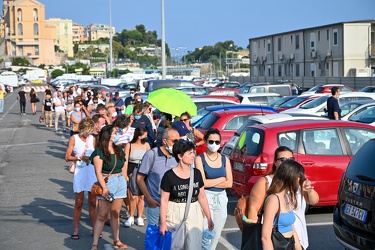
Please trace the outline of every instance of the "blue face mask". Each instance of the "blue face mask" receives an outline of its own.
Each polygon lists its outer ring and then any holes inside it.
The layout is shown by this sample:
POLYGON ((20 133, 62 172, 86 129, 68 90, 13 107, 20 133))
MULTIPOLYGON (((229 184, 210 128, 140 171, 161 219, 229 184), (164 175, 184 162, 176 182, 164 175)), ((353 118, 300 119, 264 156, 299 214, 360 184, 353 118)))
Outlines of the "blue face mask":
POLYGON ((134 115, 134 118, 137 120, 141 118, 141 116, 139 115, 134 115))
POLYGON ((161 122, 165 121, 166 119, 163 115, 160 119, 161 122))
POLYGON ((116 134, 114 140, 113 141, 115 145, 119 140, 120 139, 120 135, 116 134))

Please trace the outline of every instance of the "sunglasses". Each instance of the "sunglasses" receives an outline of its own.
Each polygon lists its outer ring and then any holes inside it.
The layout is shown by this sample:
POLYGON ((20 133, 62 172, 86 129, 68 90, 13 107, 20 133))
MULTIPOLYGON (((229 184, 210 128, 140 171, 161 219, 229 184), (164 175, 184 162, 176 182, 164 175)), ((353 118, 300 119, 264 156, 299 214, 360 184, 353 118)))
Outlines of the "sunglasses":
POLYGON ((166 139, 173 142, 174 143, 175 143, 179 140, 177 139, 173 140, 171 139, 166 139))
POLYGON ((277 161, 279 161, 283 162, 287 160, 295 160, 295 157, 288 157, 290 158, 286 157, 280 157, 282 158, 278 158, 277 161))
POLYGON ((94 104, 98 104, 98 102, 93 102, 94 104))
POLYGON ((212 145, 213 144, 215 143, 216 145, 220 145, 221 141, 217 140, 218 141, 212 140, 208 140, 208 143, 212 145))
POLYGON ((183 122, 190 120, 190 118, 185 118, 187 119, 182 119, 182 121, 185 121, 183 122))

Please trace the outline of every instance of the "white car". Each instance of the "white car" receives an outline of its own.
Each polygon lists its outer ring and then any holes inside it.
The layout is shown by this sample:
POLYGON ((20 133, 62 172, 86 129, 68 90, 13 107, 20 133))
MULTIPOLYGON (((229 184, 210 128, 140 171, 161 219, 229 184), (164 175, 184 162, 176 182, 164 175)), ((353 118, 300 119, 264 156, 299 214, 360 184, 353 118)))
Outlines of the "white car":
POLYGON ((351 116, 349 119, 349 121, 351 121, 368 124, 369 125, 375 126, 375 107, 372 107, 356 115, 351 116))
POLYGON ((209 98, 199 97, 195 98, 193 97, 192 99, 195 104, 196 104, 197 108, 197 110, 199 110, 208 106, 218 105, 227 104, 239 104, 236 102, 231 100, 219 98, 209 98))
MULTIPOLYGON (((241 133, 249 126, 261 124, 264 124, 280 122, 295 120, 304 120, 308 119, 315 120, 328 120, 328 118, 311 115, 297 114, 284 114, 278 113, 280 114, 272 114, 260 115, 250 116, 250 118, 245 122, 231 138, 223 147, 221 153, 229 157, 230 157, 231 153, 232 153, 233 149, 237 142, 241 133)), ((286 146, 288 145, 283 145, 286 146)))
POLYGON ((341 120, 345 120, 346 121, 350 120, 351 117, 359 114, 373 107, 375 107, 375 101, 371 100, 361 100, 363 101, 359 101, 347 103, 343 105, 340 105, 341 113, 341 120))
POLYGON ((281 98, 280 94, 274 93, 247 93, 245 94, 237 94, 236 96, 240 101, 241 104, 264 104, 266 105, 277 100, 281 98))
MULTIPOLYGON (((327 100, 331 95, 325 95, 305 104, 304 104, 297 108, 294 108, 283 111, 280 113, 285 113, 289 114, 293 113, 306 114, 310 114, 320 116, 324 115, 327 112, 325 112, 327 100)), ((339 96, 339 101, 341 106, 342 105, 349 102, 361 100, 375 100, 375 93, 354 92, 350 92, 348 93, 344 93, 339 96)))

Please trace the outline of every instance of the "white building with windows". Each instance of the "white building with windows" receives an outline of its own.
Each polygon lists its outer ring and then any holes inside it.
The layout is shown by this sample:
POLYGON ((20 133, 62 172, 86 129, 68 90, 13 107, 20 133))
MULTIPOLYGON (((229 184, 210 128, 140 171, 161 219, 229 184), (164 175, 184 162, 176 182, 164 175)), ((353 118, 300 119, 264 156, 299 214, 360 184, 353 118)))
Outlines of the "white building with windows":
POLYGON ((370 76, 375 74, 375 20, 363 20, 361 21, 344 22, 275 34, 259 37, 249 39, 250 55, 250 71, 252 77, 287 77, 291 78, 296 77, 339 77, 370 76))

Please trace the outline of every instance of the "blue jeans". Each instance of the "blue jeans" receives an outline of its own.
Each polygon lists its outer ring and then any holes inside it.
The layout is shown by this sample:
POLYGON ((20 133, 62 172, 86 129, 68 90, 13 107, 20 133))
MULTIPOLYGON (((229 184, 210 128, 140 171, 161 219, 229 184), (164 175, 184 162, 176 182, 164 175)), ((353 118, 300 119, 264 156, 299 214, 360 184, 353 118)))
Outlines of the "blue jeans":
POLYGON ((4 99, 0 99, 0 113, 3 113, 4 103, 4 99))
POLYGON ((146 207, 146 215, 148 222, 148 224, 155 225, 159 226, 160 212, 160 207, 158 206, 154 208, 146 207))

